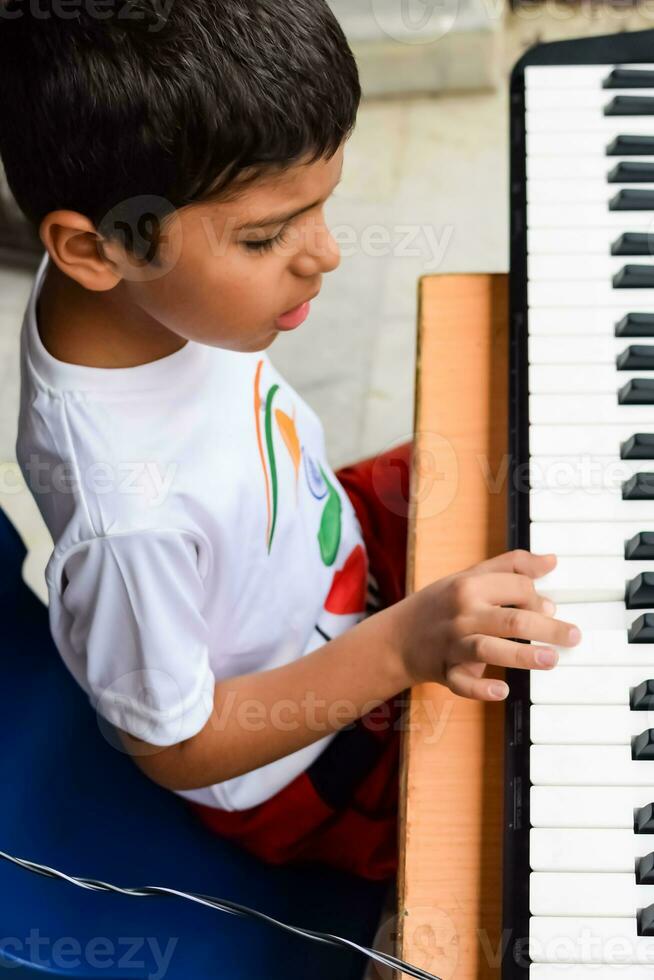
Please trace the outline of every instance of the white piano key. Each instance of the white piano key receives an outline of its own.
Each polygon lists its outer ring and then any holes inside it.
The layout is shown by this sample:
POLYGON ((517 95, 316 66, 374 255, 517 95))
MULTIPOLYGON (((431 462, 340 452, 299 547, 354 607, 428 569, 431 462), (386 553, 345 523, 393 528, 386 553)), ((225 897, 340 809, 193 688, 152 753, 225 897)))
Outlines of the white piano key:
MULTIPOLYGON (((575 263, 579 264, 579 257, 583 256, 584 268, 587 258, 603 257, 610 256, 611 247, 623 232, 638 230, 627 226, 619 230, 614 227, 557 228, 528 228, 527 235, 528 267, 530 276, 534 258, 540 256, 553 256, 564 254, 576 256, 575 263)), ((650 254, 654 255, 654 227, 639 230, 649 235, 648 254, 642 257, 646 262, 650 254)), ((640 261, 639 257, 625 257, 625 261, 640 261)), ((551 158, 538 158, 542 160, 548 160, 551 158)))
POLYGON ((548 489, 530 491, 530 513, 532 521, 561 523, 566 522, 642 522, 644 528, 654 517, 654 501, 638 500, 622 500, 622 491, 587 488, 571 490, 564 488, 560 490, 548 489))
POLYGON ((528 357, 530 365, 559 365, 563 366, 604 364, 615 367, 618 356, 631 346, 651 346, 654 351, 654 338, 625 338, 604 334, 588 336, 545 336, 531 335, 528 340, 528 357))
MULTIPOLYGON (((628 264, 636 264, 654 268, 653 256, 612 256, 607 252, 602 255, 585 255, 581 261, 579 256, 562 251, 554 255, 528 255, 528 278, 533 281, 557 281, 562 282, 567 280, 578 281, 582 269, 584 280, 598 279, 605 283, 611 281, 613 276, 619 272, 628 264)), ((651 241, 654 245, 654 234, 651 241)))
POLYGON ((611 556, 615 558, 624 558, 625 543, 642 531, 654 533, 654 513, 647 525, 637 522, 609 523, 566 523, 532 522, 530 526, 530 547, 534 552, 543 554, 553 553, 560 557, 567 556, 611 556))
POLYGON ((525 67, 525 92, 531 92, 541 90, 550 91, 554 89, 567 91, 585 88, 596 89, 610 93, 610 89, 603 90, 602 83, 614 68, 640 69, 649 71, 653 70, 651 64, 631 63, 594 65, 530 66, 525 67))
POLYGON ((618 162, 626 162, 644 164, 654 163, 654 155, 609 157, 604 154, 600 155, 585 154, 574 157, 567 156, 536 156, 526 155, 526 173, 528 182, 539 180, 564 180, 572 177, 579 178, 586 178, 605 181, 618 162))
MULTIPOLYGON (((605 965, 587 965, 577 964, 574 968, 574 980, 652 980, 652 967, 643 965, 620 965, 613 962, 605 965)), ((529 980, 572 980, 570 964, 531 963, 529 967, 529 980)))
POLYGON ((653 184, 647 182, 639 183, 635 182, 609 183, 605 175, 601 179, 567 179, 529 180, 526 187, 528 207, 545 204, 558 206, 567 203, 579 205, 590 204, 606 211, 611 200, 621 189, 638 190, 654 190, 653 184))
MULTIPOLYGON (((530 451, 537 456, 574 456, 583 457, 588 455, 594 458, 600 456, 609 448, 617 448, 637 432, 633 424, 595 425, 591 423, 584 426, 563 424, 545 425, 530 425, 529 434, 530 451)), ((645 433, 651 431, 651 427, 645 426, 637 429, 645 433)))
POLYGON ((594 306, 599 305, 611 309, 627 307, 634 311, 651 310, 654 306, 654 288, 633 289, 629 288, 623 289, 614 288, 609 280, 576 279, 572 280, 529 281, 527 285, 528 304, 530 308, 546 309, 552 307, 565 306, 569 308, 594 306))
POLYGON ((654 849, 654 838, 650 835, 635 834, 632 829, 568 828, 551 829, 533 828, 529 836, 529 859, 532 870, 538 872, 574 872, 621 873, 633 875, 637 859, 651 853, 654 849))
MULTIPOLYGON (((632 711, 628 705, 599 706, 595 705, 532 705, 530 713, 530 740, 534 744, 574 745, 592 745, 631 744, 631 739, 647 728, 654 728, 654 711, 632 711)), ((649 848, 654 851, 654 838, 649 848)), ((654 674, 650 666, 649 671, 654 674)))
MULTIPOLYGON (((629 706, 630 691, 646 680, 654 679, 654 672, 651 666, 594 666, 581 667, 559 665, 549 670, 530 671, 530 697, 533 705, 567 705, 571 706, 590 705, 600 706, 604 705, 629 706)), ((650 775, 654 776, 654 762, 650 763, 639 760, 637 764, 650 767, 650 775)), ((618 750, 627 758, 626 747, 614 746, 618 750)), ((649 727, 645 716, 640 731, 649 727)), ((602 784, 601 780, 591 779, 589 784, 602 784)), ((648 712, 633 712, 638 715, 648 716, 648 712)), ((538 783, 544 780, 534 779, 532 773, 532 781, 538 783)), ((560 782, 568 784, 569 780, 561 778, 560 782)), ((634 779, 633 784, 639 784, 642 780, 634 779)), ((579 785, 587 784, 588 780, 583 780, 579 785)), ((574 745, 570 748, 575 750, 579 746, 574 745)), ((612 780, 607 779, 606 783, 611 784, 612 780)), ((625 784, 631 783, 627 778, 625 784)), ((551 778, 545 781, 551 783, 551 778)))
POLYGON ((589 631, 620 630, 628 630, 635 620, 642 616, 643 610, 628 610, 623 602, 595 603, 584 602, 580 603, 567 603, 560 606, 557 614, 559 618, 577 625, 584 636, 589 631))
POLYGON ((646 426, 654 426, 654 405, 619 404, 617 391, 613 394, 529 394, 529 417, 533 425, 562 425, 571 424, 612 425, 616 424, 646 426))
MULTIPOLYGON (((559 559, 558 564, 552 572, 538 580, 538 592, 556 602, 593 601, 618 601, 624 599, 626 584, 640 574, 654 571, 654 561, 628 561, 619 558, 566 556, 559 559)), ((650 505, 650 510, 654 513, 654 501, 650 505)))
MULTIPOLYGON (((591 132, 585 131, 581 132, 569 131, 564 133, 547 131, 536 132, 532 131, 527 133, 526 146, 528 157, 545 156, 575 157, 589 155, 600 157, 605 156, 607 147, 611 143, 614 136, 621 135, 649 135, 645 130, 641 131, 636 120, 632 117, 618 120, 614 117, 614 123, 620 122, 620 129, 616 128, 613 134, 599 131, 591 132)), ((607 156, 607 160, 615 162, 620 158, 607 156)))
MULTIPOLYGON (((612 828, 633 831, 635 810, 654 802, 654 788, 647 786, 552 786, 532 786, 530 790, 530 821, 533 828, 612 828)), ((651 842, 650 847, 654 850, 654 835, 638 835, 651 842)))
POLYGON ((630 747, 619 745, 599 746, 577 745, 568 746, 554 745, 533 745, 530 749, 530 778, 533 785, 570 786, 647 786, 654 795, 654 761, 632 760, 630 747))
MULTIPOLYGON (((596 306, 584 309, 560 307, 556 308, 533 308, 528 311, 528 327, 530 336, 581 336, 602 334, 606 336, 612 336, 616 324, 630 312, 654 313, 654 307, 648 308, 640 304, 634 309, 625 304, 620 309, 614 308, 609 309, 596 306)), ((635 338, 633 342, 640 342, 639 338, 635 338)), ((641 338, 645 343, 648 338, 641 338)))
MULTIPOLYGON (((619 628, 599 629, 587 628, 583 630, 582 640, 573 648, 558 647, 559 661, 557 669, 563 667, 589 668, 594 667, 633 667, 646 668, 654 678, 654 644, 629 643, 627 627, 619 628)), ((569 605, 561 604, 557 615, 564 620, 570 620, 569 605)))
MULTIPOLYGON (((581 229, 586 228, 613 229, 618 233, 628 231, 651 232, 653 212, 649 210, 611 211, 607 208, 589 203, 572 203, 557 205, 549 203, 531 203, 527 210, 527 224, 530 229, 581 229)), ((616 185, 616 195, 619 189, 616 185)))
MULTIPOLYGON (((582 916, 532 916, 529 923, 529 955, 532 960, 539 963, 596 964, 619 964, 632 963, 636 965, 654 964, 654 937, 641 937, 637 935, 636 908, 631 916, 618 917, 604 916, 598 917, 582 916)), ((569 980, 576 980, 579 975, 576 969, 571 972, 568 967, 569 980)))
POLYGON ((532 915, 555 916, 635 916, 638 909, 654 903, 654 885, 636 883, 634 871, 630 873, 562 873, 534 872, 530 875, 530 910, 532 915))
MULTIPOLYGON (((587 135, 599 135, 610 141, 620 135, 632 134, 641 135, 654 135, 654 117, 645 115, 636 117, 632 116, 623 117, 605 116, 600 113, 585 112, 574 107, 566 111, 558 110, 527 111, 524 116, 527 135, 548 134, 559 137, 563 145, 568 133, 587 135)), ((531 152, 528 142, 527 149, 531 152)), ((611 99, 609 93, 607 102, 611 99)))
POLYGON ((602 89, 601 84, 596 87, 592 86, 567 90, 559 88, 544 89, 544 88, 526 89, 525 96, 526 110, 532 112, 540 112, 548 110, 581 111, 585 114, 603 115, 603 109, 613 98, 623 96, 632 97, 636 96, 654 98, 654 88, 644 88, 636 90, 632 88, 618 89, 602 89))
POLYGON ((619 371, 616 365, 578 364, 563 365, 532 365, 529 369, 529 389, 532 394, 610 394, 616 397, 621 387, 631 380, 643 378, 654 378, 654 371, 646 369, 630 371, 619 371))
MULTIPOLYGON (((562 491, 578 488, 621 490, 623 484, 637 473, 654 473, 654 461, 621 460, 617 454, 610 456, 595 456, 588 454, 581 456, 530 456, 526 472, 522 471, 514 476, 514 487, 519 490, 526 486, 526 477, 532 490, 555 489, 562 491)), ((609 555, 610 551, 598 553, 609 555)))

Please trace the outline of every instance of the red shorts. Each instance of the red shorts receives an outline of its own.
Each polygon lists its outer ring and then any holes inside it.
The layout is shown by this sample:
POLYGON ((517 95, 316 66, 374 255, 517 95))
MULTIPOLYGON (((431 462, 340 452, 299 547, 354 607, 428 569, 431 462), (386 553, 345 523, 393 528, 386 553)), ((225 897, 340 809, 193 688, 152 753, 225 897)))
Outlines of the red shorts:
MULTIPOLYGON (((236 842, 268 863, 279 864, 319 861, 377 881, 394 876, 397 871, 397 832, 400 747, 399 733, 407 705, 406 694, 400 694, 338 733, 315 762, 275 796, 248 810, 229 812, 194 803, 188 804, 206 827, 223 837, 236 842)), ((336 475, 350 498, 360 522, 368 554, 369 569, 379 589, 379 606, 383 608, 402 599, 405 594, 409 482, 412 441, 388 451, 339 470, 336 475)))

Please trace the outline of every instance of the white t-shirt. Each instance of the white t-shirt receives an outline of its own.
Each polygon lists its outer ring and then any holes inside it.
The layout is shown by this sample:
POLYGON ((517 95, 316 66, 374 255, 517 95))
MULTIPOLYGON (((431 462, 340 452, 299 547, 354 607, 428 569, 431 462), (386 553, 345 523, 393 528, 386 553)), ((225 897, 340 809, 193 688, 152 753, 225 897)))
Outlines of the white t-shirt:
MULTIPOLYGON (((198 733, 210 718, 216 680, 288 664, 356 624, 375 608, 368 596, 368 561, 359 523, 350 500, 327 463, 324 433, 319 418, 275 369, 265 352, 234 352, 189 341, 175 353, 136 367, 106 369, 59 361, 46 350, 37 330, 36 301, 50 260, 47 252, 38 268, 21 331, 21 396, 16 458, 55 543, 46 568, 51 635, 67 667, 87 693, 95 710, 112 724, 156 746, 173 745, 198 733)), ((274 795, 314 761, 334 735, 327 735, 304 749, 237 778, 179 795, 224 810, 247 809, 274 795)), ((261 716, 251 704, 239 723, 261 729, 261 716)), ((288 704, 279 706, 278 725, 292 725, 295 717, 288 704)), ((228 699, 220 712, 231 711, 228 699)))

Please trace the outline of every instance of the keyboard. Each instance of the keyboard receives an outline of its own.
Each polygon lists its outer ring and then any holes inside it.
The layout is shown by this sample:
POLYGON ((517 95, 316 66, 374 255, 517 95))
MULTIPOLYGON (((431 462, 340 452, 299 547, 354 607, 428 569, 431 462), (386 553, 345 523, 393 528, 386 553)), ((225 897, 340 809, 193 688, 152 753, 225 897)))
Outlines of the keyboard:
POLYGON ((559 605, 557 616, 581 627, 583 642, 572 650, 562 650, 554 671, 510 671, 506 729, 503 980, 650 980, 654 975, 654 31, 537 46, 517 64, 511 80, 511 419, 510 518, 512 546, 558 554, 558 567, 536 586, 559 605))

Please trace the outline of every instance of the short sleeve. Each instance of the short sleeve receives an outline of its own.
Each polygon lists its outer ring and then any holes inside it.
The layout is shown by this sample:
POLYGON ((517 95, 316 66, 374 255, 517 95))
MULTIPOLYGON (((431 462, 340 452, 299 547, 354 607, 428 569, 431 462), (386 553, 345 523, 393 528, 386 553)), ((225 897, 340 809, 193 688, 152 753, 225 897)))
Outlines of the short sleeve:
POLYGON ((58 578, 60 584, 59 609, 52 614, 53 635, 72 673, 86 690, 96 711, 114 725, 135 737, 158 746, 175 745, 202 730, 212 712, 215 681, 209 662, 208 628, 203 612, 206 588, 198 566, 198 549, 191 535, 180 532, 148 530, 96 538, 75 547, 60 566, 58 578))

